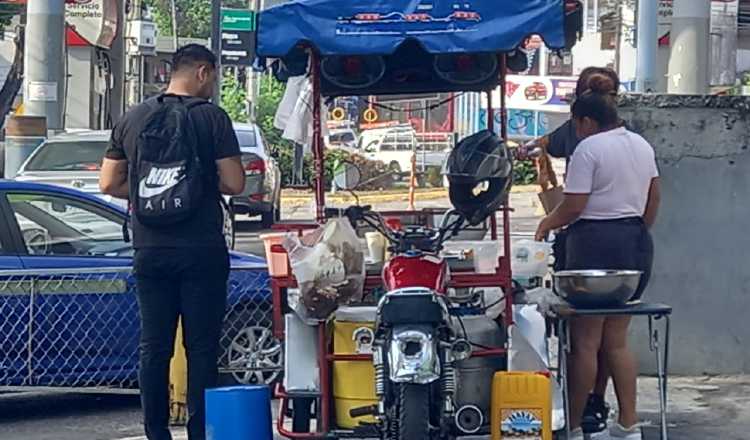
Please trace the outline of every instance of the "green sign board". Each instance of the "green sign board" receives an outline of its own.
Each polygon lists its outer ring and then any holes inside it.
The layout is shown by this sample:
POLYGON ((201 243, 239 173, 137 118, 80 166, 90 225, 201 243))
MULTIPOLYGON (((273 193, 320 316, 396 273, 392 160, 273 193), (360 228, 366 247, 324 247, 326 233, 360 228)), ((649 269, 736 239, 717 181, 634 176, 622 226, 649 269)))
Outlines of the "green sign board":
POLYGON ((250 10, 221 8, 222 30, 235 31, 243 31, 252 32, 256 30, 255 21, 255 12, 250 10))

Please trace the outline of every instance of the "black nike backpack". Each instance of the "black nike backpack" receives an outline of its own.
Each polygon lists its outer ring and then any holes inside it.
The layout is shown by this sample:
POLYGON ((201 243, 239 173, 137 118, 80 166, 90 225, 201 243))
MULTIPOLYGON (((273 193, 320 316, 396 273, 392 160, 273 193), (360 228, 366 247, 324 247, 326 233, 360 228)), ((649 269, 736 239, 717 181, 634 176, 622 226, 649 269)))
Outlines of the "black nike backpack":
POLYGON ((167 226, 182 222, 193 216, 206 192, 206 170, 198 155, 198 139, 194 124, 189 113, 191 108, 208 103, 204 100, 192 99, 186 102, 185 98, 171 95, 162 95, 146 104, 153 107, 137 140, 134 157, 129 166, 129 189, 131 210, 141 224, 152 227, 167 226), (177 99, 164 100, 165 96, 172 96, 177 99))

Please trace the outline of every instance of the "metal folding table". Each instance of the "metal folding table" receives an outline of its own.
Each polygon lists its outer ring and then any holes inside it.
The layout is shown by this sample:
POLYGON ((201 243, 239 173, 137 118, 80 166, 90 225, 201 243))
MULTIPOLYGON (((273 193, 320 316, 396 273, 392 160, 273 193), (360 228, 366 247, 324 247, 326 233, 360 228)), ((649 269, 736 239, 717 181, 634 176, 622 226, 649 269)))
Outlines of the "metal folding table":
POLYGON ((561 386, 565 408, 566 428, 567 437, 570 438, 570 429, 569 396, 567 378, 567 355, 570 351, 571 346, 569 326, 569 318, 588 316, 644 316, 648 317, 649 343, 650 351, 655 352, 660 403, 660 439, 664 440, 668 438, 666 417, 667 413, 667 378, 670 332, 670 319, 673 307, 663 304, 653 304, 636 302, 617 308, 595 309, 577 309, 566 307, 559 308, 555 311, 557 315, 557 332, 559 340, 558 353, 558 374, 557 379, 561 386), (662 346, 658 329, 654 322, 664 318, 664 338, 662 346))

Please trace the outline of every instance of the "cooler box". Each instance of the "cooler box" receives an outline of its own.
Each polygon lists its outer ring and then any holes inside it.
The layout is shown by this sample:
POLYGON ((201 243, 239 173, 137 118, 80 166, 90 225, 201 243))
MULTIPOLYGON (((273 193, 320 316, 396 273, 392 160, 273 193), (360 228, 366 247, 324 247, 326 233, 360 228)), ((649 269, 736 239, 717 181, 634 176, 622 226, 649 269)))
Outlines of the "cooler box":
MULTIPOLYGON (((371 416, 352 418, 349 413, 351 409, 378 404, 375 392, 373 361, 367 361, 337 361, 333 363, 333 392, 335 408, 336 424, 341 428, 352 429, 363 423, 375 423, 375 419, 371 416)), ((376 307, 341 307, 337 310, 333 326, 333 348, 335 354, 368 354, 372 352, 371 346, 373 341, 376 307)))
POLYGON ((521 438, 528 440, 552 440, 552 398, 550 378, 545 374, 530 372, 508 372, 502 371, 495 374, 492 385, 491 422, 491 440, 521 438))

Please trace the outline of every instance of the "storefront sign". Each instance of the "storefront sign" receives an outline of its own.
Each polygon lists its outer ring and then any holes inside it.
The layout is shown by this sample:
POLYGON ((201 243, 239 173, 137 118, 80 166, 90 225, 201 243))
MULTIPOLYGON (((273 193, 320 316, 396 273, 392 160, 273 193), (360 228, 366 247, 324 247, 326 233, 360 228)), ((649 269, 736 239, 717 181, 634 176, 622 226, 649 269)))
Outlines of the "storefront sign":
POLYGON ((92 45, 105 48, 110 48, 114 39, 117 29, 117 16, 118 0, 73 0, 66 3, 65 17, 68 24, 76 33, 92 45))
MULTIPOLYGON (((509 75, 506 81, 506 102, 509 109, 565 113, 569 112, 568 98, 574 93, 576 85, 576 77, 553 77, 509 75)), ((500 103, 499 90, 496 90, 493 97, 493 102, 500 103)))

